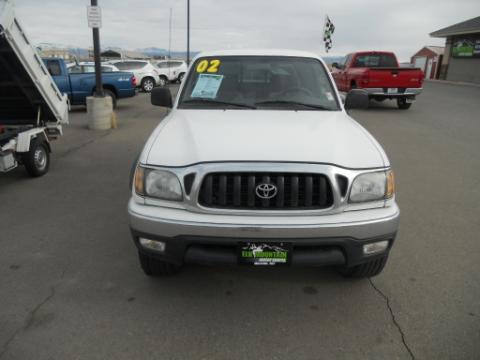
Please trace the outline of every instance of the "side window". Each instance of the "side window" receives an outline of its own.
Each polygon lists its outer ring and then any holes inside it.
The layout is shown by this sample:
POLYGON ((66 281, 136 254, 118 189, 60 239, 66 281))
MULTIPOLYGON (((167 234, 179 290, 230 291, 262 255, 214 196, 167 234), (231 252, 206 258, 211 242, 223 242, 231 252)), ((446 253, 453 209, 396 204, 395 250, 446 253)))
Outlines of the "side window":
POLYGON ((84 65, 83 68, 83 72, 86 73, 94 73, 95 71, 95 67, 91 65, 84 65))
POLYGON ((132 66, 131 68, 136 70, 137 69, 141 69, 147 65, 147 63, 145 62, 132 62, 132 66))
POLYGON ((344 68, 350 63, 352 58, 352 54, 348 54, 345 58, 343 62, 342 63, 342 64, 344 68))
POLYGON ((123 62, 118 62, 113 64, 120 70, 126 70, 128 68, 127 63, 123 62))
POLYGON ((57 76, 62 75, 61 67, 59 62, 56 60, 49 60, 48 62, 47 60, 46 66, 51 76, 57 76))
POLYGON ((113 71, 111 67, 103 66, 101 68, 102 73, 103 72, 111 72, 113 71))
POLYGON ((70 74, 77 74, 82 73, 82 69, 81 66, 77 65, 70 67, 68 70, 70 74))
POLYGON ((168 63, 166 62, 159 62, 158 64, 157 62, 157 67, 160 68, 162 68, 163 69, 168 67, 168 63))

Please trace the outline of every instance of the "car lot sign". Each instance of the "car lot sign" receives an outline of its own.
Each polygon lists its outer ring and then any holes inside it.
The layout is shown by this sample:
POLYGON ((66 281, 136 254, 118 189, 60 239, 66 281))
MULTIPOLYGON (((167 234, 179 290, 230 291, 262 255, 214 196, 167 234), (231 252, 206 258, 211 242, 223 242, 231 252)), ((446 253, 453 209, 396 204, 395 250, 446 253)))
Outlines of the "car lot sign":
POLYGON ((102 24, 101 7, 97 6, 87 6, 87 10, 88 26, 91 28, 102 28, 102 24))

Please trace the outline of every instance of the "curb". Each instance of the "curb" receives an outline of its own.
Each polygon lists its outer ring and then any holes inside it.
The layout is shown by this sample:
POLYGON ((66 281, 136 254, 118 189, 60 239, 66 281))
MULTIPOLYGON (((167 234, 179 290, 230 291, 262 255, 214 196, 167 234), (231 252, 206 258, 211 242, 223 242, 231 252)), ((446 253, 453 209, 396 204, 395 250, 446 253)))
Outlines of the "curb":
POLYGON ((466 86, 480 88, 480 84, 464 82, 460 82, 444 80, 432 79, 426 79, 423 81, 431 83, 447 84, 449 85, 466 86))

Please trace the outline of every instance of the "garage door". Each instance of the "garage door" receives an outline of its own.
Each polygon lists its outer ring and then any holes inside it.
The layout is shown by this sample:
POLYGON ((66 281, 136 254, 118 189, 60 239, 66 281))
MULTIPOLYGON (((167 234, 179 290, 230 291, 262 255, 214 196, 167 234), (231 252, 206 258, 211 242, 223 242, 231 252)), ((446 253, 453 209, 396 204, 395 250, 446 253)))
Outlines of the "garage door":
POLYGON ((422 69, 422 70, 425 74, 425 69, 427 58, 428 57, 415 57, 414 59, 414 63, 415 67, 422 69))

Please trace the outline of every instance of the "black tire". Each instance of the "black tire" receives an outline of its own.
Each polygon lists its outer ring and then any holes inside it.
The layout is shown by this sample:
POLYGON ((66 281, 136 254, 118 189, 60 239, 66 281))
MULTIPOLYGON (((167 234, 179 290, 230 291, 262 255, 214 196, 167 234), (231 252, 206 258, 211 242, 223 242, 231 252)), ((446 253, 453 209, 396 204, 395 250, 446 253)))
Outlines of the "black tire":
POLYGON ((44 175, 48 172, 50 163, 50 150, 48 145, 45 140, 38 138, 31 141, 29 152, 25 153, 21 155, 22 162, 28 174, 33 177, 39 177, 44 175))
POLYGON ((154 79, 150 77, 144 77, 146 78, 142 79, 141 86, 142 90, 147 93, 150 93, 156 85, 154 79))
POLYGON ((345 267, 340 269, 340 271, 345 277, 354 278, 366 278, 373 277, 381 273, 386 264, 388 259, 388 255, 384 255, 384 256, 356 266, 348 268, 345 267))
POLYGON ((112 101, 112 108, 115 109, 116 109, 117 105, 117 98, 114 92, 108 89, 104 89, 104 93, 106 97, 107 96, 111 97, 112 101))
POLYGON ((185 74, 186 73, 183 73, 179 74, 177 81, 179 83, 181 83, 183 81, 185 74))
POLYGON ((166 86, 169 82, 168 78, 164 76, 160 76, 159 81, 159 85, 162 86, 166 86))
POLYGON ((181 267, 177 265, 159 260, 143 254, 139 251, 139 258, 142 269, 146 275, 151 276, 170 276, 178 273, 181 267))
POLYGON ((398 98, 397 101, 397 105, 399 109, 405 110, 410 108, 412 104, 411 103, 407 103, 407 100, 404 98, 398 98))

